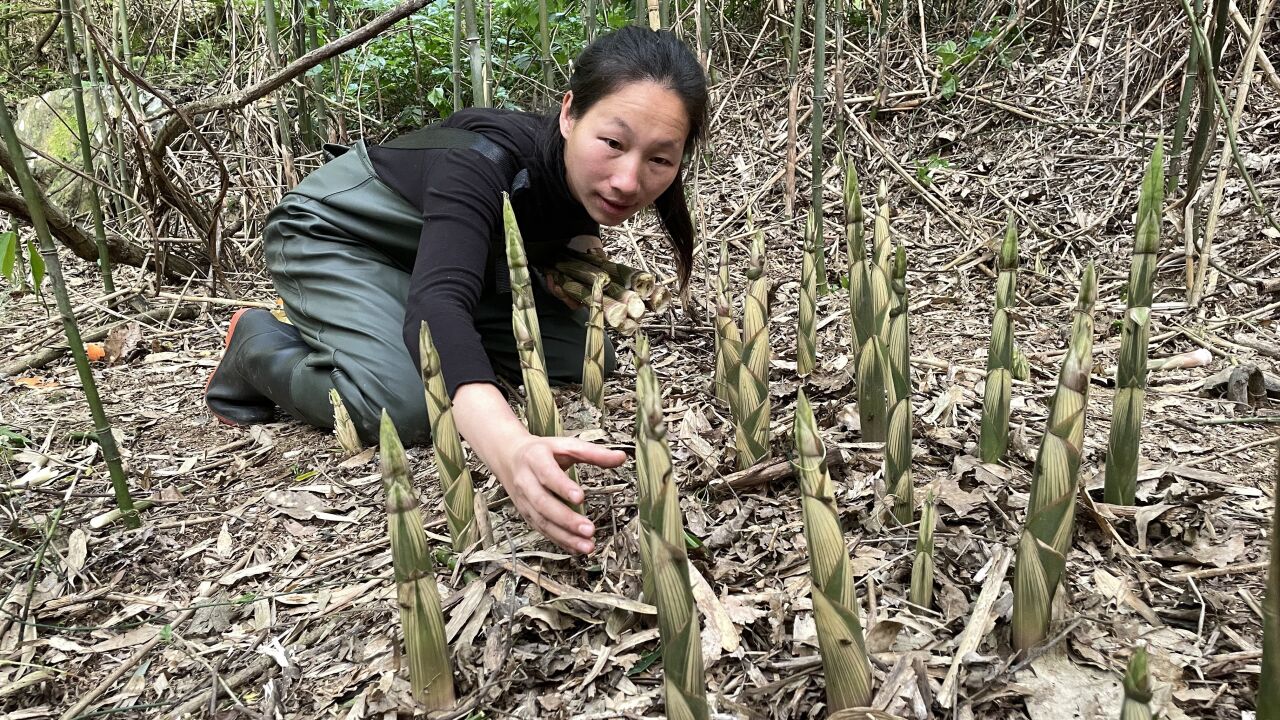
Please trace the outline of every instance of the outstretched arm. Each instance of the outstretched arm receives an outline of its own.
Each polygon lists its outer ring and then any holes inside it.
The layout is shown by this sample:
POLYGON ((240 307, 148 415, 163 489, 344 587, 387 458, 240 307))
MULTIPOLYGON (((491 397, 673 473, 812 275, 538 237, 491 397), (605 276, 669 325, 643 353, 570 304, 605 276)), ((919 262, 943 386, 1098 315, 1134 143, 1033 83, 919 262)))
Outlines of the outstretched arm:
POLYGON ((585 497, 583 490, 566 475, 564 468, 579 462, 605 467, 617 467, 625 461, 625 454, 574 438, 542 437, 530 434, 514 413, 497 387, 489 383, 469 383, 459 387, 453 399, 453 413, 460 433, 501 482, 522 517, 551 541, 570 552, 589 553, 594 549, 594 527, 590 520, 569 508, 564 502, 581 503, 585 497))

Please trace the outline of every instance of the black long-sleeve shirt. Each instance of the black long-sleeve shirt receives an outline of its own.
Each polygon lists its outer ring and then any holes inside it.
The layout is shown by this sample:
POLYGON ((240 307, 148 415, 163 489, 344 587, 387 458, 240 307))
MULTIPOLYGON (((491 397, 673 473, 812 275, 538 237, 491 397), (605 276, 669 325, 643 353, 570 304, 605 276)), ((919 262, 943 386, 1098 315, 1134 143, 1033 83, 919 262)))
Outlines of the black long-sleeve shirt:
MULTIPOLYGON (((427 321, 440 356, 444 379, 451 398, 462 384, 497 381, 471 314, 483 294, 495 292, 494 252, 503 253, 502 193, 511 189, 499 166, 471 149, 401 149, 374 145, 367 150, 376 174, 422 213, 423 225, 406 301, 404 339, 411 356, 418 362, 420 322, 427 321)), ((480 134, 502 147, 529 176, 529 186, 511 199, 531 266, 547 264, 576 235, 599 235, 599 226, 571 195, 566 182, 563 158, 564 143, 554 117, 494 109, 468 109, 452 114, 441 125, 466 129, 480 134)))

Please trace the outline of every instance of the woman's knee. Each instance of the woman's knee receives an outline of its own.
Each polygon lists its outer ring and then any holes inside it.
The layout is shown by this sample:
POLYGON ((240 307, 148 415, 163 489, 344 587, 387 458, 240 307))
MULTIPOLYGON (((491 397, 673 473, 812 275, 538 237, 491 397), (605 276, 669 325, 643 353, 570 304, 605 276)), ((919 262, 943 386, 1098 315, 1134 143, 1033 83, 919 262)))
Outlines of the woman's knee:
POLYGON ((348 393, 342 393, 344 402, 362 440, 370 445, 378 443, 380 438, 382 415, 384 410, 396 429, 401 441, 407 445, 426 443, 430 438, 429 420, 421 385, 416 386, 418 391, 392 392, 386 387, 377 388, 371 391, 366 388, 356 388, 348 384, 348 393), (354 396, 348 401, 348 395, 354 396))

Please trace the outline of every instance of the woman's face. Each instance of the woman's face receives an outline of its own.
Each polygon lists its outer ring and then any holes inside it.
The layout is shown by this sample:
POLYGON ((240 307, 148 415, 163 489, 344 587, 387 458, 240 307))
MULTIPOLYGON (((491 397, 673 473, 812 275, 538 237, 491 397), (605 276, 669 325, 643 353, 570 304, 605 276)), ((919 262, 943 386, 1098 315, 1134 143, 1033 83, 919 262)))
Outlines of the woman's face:
POLYGON ((618 225, 653 202, 676 179, 688 131, 687 115, 679 96, 667 88, 650 81, 632 82, 602 98, 578 118, 570 117, 572 91, 565 95, 559 120, 561 132, 565 140, 565 161, 567 181, 571 193, 600 225, 618 225))

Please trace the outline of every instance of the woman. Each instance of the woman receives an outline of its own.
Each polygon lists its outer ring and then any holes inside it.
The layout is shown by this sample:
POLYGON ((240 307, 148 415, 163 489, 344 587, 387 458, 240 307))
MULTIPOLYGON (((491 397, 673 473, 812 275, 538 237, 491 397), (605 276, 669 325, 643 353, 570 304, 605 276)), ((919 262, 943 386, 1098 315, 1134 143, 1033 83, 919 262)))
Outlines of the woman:
MULTIPOLYGON (((520 514, 554 543, 581 554, 593 550, 594 525, 562 502, 581 503, 585 494, 562 470, 578 461, 611 468, 624 462, 625 454, 576 439, 533 437, 515 415, 495 383, 498 374, 520 381, 502 244, 501 193, 509 190, 532 268, 549 266, 570 241, 598 245, 599 225, 618 225, 652 203, 668 234, 682 286, 688 278, 694 237, 681 179, 682 162, 702 136, 707 104, 706 79, 693 53, 669 32, 629 27, 599 38, 580 55, 557 117, 488 109, 460 110, 440 125, 451 130, 426 129, 375 147, 360 143, 310 175, 269 214, 263 235, 267 263, 292 325, 280 323, 264 310, 241 311, 232 318, 223 359, 206 386, 207 405, 220 421, 240 425, 271 421, 277 405, 304 422, 331 429, 330 389, 337 389, 364 440, 374 442, 384 407, 407 442, 423 441, 430 433, 417 360, 420 322, 428 322, 438 348, 459 431, 504 486, 520 514)), ((535 297, 551 382, 580 382, 585 331, 584 311, 570 307, 557 287, 535 283, 535 297)), ((613 368, 612 347, 607 347, 607 371, 613 368)))

